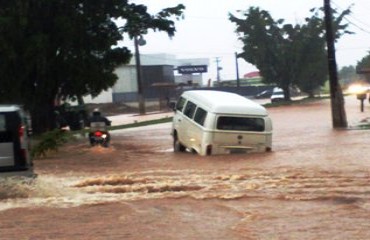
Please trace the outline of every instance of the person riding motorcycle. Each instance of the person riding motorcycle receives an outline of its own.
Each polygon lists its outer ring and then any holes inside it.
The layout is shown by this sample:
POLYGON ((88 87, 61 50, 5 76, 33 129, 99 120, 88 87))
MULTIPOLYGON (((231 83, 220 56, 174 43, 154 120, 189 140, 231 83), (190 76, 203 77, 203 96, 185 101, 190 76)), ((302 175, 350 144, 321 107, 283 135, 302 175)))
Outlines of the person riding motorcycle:
POLYGON ((87 126, 90 128, 89 135, 89 139, 91 144, 93 144, 93 140, 92 136, 93 136, 95 131, 102 131, 107 133, 107 142, 111 141, 110 140, 110 135, 107 130, 107 126, 109 126, 111 125, 111 121, 109 120, 104 116, 103 116, 98 108, 97 108, 95 109, 94 109, 91 118, 90 116, 87 122, 87 126))

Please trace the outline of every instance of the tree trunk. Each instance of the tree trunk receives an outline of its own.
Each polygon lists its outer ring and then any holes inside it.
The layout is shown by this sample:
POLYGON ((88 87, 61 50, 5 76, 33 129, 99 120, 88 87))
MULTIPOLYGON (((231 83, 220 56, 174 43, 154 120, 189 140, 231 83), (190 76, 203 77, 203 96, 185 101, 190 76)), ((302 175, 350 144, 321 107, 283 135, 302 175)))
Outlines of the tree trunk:
POLYGON ((331 102, 333 126, 335 128, 345 128, 348 126, 346 114, 344 105, 345 105, 342 91, 340 87, 339 86, 336 90, 336 91, 331 97, 331 102))
POLYGON ((308 98, 314 98, 315 97, 314 92, 315 91, 308 91, 307 94, 308 94, 308 98))
POLYGON ((35 134, 39 134, 52 130, 56 127, 54 109, 54 101, 50 101, 52 102, 42 103, 38 106, 34 106, 32 110, 31 108, 32 129, 35 134))
POLYGON ((287 101, 291 101, 291 98, 290 91, 289 87, 283 87, 284 96, 284 100, 287 101))

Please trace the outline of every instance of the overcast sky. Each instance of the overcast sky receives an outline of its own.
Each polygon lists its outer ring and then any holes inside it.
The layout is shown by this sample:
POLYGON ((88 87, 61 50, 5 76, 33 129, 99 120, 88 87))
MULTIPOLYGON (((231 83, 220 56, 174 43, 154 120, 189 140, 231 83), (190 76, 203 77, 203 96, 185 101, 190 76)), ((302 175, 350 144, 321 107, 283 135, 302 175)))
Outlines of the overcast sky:
MULTIPOLYGON (((176 22, 176 27, 177 31, 174 37, 170 40, 166 33, 160 32, 151 32, 145 36, 147 44, 140 48, 142 54, 149 53, 164 53, 173 54, 180 58, 209 58, 209 71, 205 78, 216 79, 216 66, 215 62, 216 58, 220 59, 220 64, 223 69, 221 72, 221 79, 235 79, 236 75, 234 54, 241 51, 241 42, 237 40, 237 35, 235 32, 235 25, 228 20, 228 12, 237 15, 237 10, 246 10, 252 6, 257 6, 264 10, 269 11, 270 15, 276 20, 280 18, 285 19, 285 23, 302 23, 304 18, 311 16, 309 9, 323 6, 323 0, 207 0, 131 0, 130 2, 138 4, 142 4, 146 5, 151 13, 155 13, 166 7, 172 7, 181 3, 186 6, 185 15, 185 19, 176 22)), ((353 3, 352 14, 347 19, 350 23, 350 30, 357 34, 342 37, 336 44, 337 56, 337 63, 339 68, 350 65, 354 65, 366 55, 370 49, 370 0, 336 0, 331 2, 332 6, 340 10, 346 9, 353 3)), ((241 76, 248 72, 256 70, 254 66, 247 63, 242 59, 238 60, 241 76)), ((124 45, 133 49, 132 42, 125 40, 124 45)))

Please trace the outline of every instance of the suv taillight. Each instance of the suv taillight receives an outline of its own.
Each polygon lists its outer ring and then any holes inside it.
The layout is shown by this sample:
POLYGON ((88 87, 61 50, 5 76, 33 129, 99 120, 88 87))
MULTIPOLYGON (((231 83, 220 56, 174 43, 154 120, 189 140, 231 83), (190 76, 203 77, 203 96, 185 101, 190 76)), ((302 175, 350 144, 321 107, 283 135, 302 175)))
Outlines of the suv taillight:
POLYGON ((21 140, 22 140, 22 138, 24 135, 25 127, 22 125, 20 125, 18 130, 18 134, 21 140))
POLYGON ((104 134, 100 131, 96 131, 94 134, 95 136, 100 137, 104 134))
POLYGON ((25 127, 24 125, 20 125, 18 129, 18 132, 20 144, 20 154, 22 159, 26 159, 26 153, 27 155, 26 149, 24 149, 23 143, 24 141, 25 127))

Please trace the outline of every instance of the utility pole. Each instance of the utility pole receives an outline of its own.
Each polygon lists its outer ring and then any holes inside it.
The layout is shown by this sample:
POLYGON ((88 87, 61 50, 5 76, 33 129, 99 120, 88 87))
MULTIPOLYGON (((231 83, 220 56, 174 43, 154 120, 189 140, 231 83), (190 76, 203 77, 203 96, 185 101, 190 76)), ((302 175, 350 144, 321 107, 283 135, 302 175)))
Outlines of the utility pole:
POLYGON ((216 63, 217 71, 217 82, 220 82, 220 70, 222 70, 222 67, 219 66, 219 64, 221 60, 220 61, 219 57, 216 57, 216 61, 215 59, 216 63))
POLYGON ((139 46, 141 43, 139 42, 140 40, 143 41, 143 39, 138 39, 138 36, 136 35, 134 36, 135 54, 136 65, 137 77, 138 95, 139 110, 139 114, 142 115, 146 114, 145 109, 145 98, 143 92, 142 76, 140 59, 139 46))
POLYGON ((332 10, 330 4, 330 0, 324 0, 325 23, 326 27, 327 55, 328 53, 328 66, 329 74, 330 90, 331 106, 333 126, 335 128, 346 128, 348 125, 346 117, 346 114, 344 106, 344 100, 342 90, 338 81, 337 69, 335 51, 334 39, 334 35, 332 25, 332 10))
POLYGON ((241 88, 240 87, 240 84, 239 71, 238 59, 238 55, 236 51, 235 53, 235 57, 236 71, 236 77, 237 89, 241 88))

